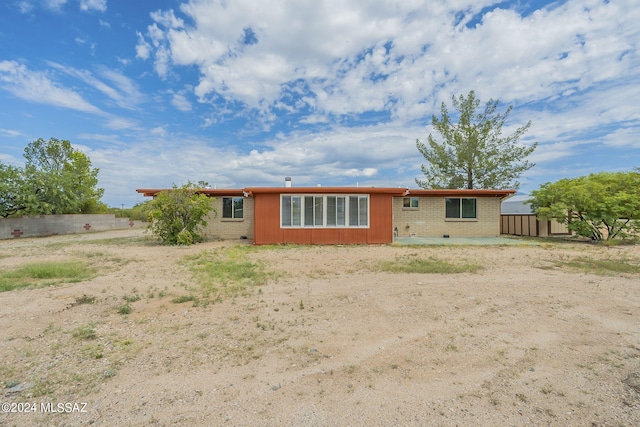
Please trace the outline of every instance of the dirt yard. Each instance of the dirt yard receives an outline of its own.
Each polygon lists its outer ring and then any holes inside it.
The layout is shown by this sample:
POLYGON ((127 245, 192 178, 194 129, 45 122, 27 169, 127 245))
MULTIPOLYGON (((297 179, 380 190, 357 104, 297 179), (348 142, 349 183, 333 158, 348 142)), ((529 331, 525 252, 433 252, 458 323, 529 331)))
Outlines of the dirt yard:
POLYGON ((408 247, 392 246, 254 247, 228 242, 210 242, 190 247, 161 247, 138 229, 71 236, 0 241, 0 275, 37 261, 78 261, 89 268, 92 276, 77 283, 62 282, 44 287, 32 286, 0 293, 0 426, 87 426, 391 426, 475 426, 640 426, 640 246, 604 247, 590 244, 562 243, 492 247, 408 247), (261 272, 259 283, 218 283, 203 267, 222 257, 261 272), (460 266, 483 266, 477 272, 411 273, 390 271, 381 265, 407 265, 410 260, 436 260, 460 266))

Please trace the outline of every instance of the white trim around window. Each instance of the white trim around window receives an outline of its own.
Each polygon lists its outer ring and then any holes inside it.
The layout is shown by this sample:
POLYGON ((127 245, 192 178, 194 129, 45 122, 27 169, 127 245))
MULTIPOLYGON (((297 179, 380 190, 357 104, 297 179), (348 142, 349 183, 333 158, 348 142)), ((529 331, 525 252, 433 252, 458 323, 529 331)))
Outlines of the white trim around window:
POLYGON ((222 197, 222 220, 227 221, 234 220, 239 221, 243 220, 244 214, 244 197, 222 197))
POLYGON ((445 199, 445 220, 448 221, 456 220, 463 221, 477 221, 477 198, 469 198, 457 197, 449 198, 449 197, 445 199))
POLYGON ((369 195, 331 194, 324 195, 312 194, 281 194, 280 199, 280 228, 369 228, 370 220, 369 195))

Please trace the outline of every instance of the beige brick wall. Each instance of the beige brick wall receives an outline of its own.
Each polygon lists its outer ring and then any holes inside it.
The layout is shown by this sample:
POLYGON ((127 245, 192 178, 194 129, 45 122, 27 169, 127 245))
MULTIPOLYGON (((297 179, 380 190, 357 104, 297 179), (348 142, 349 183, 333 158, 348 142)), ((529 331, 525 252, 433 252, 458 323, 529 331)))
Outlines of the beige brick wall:
POLYGON ((212 211, 207 218, 208 223, 203 232, 204 236, 209 239, 239 239, 243 236, 247 236, 248 239, 253 239, 253 198, 244 198, 243 207, 243 219, 222 219, 222 197, 218 197, 213 200, 215 210, 217 214, 216 216, 212 211))
POLYGON ((441 236, 448 233, 451 237, 462 236, 500 236, 500 209, 501 199, 497 197, 476 197, 476 205, 477 219, 471 220, 445 220, 445 197, 419 197, 418 208, 403 208, 403 197, 394 197, 393 204, 393 225, 398 231, 398 236, 410 236, 413 232, 417 236, 441 236))

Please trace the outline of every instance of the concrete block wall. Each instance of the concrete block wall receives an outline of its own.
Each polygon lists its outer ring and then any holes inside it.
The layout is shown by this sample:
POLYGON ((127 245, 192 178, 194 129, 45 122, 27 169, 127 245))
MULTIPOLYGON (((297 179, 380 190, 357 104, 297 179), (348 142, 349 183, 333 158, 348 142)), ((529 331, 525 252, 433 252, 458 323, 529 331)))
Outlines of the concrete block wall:
POLYGON ((240 239, 242 235, 253 241, 254 233, 253 220, 254 212, 253 205, 254 199, 249 197, 244 197, 243 208, 243 219, 230 219, 222 218, 222 197, 217 197, 213 200, 215 212, 210 213, 207 218, 207 225, 203 231, 204 237, 210 239, 222 239, 226 240, 233 239, 240 239))
POLYGON ((447 234, 452 237, 461 236, 499 236, 501 223, 500 212, 501 199, 497 197, 476 197, 476 205, 477 219, 445 219, 445 197, 419 197, 418 208, 403 208, 403 197, 394 197, 393 204, 393 225, 398 231, 398 236, 409 236, 413 234, 417 236, 434 237, 447 234))
POLYGON ((12 218, 4 218, 0 219, 0 239, 10 239, 24 237, 35 237, 104 231, 118 229, 135 228, 143 226, 143 223, 136 221, 131 221, 126 218, 116 218, 114 214, 69 214, 65 215, 43 215, 30 217, 12 218))

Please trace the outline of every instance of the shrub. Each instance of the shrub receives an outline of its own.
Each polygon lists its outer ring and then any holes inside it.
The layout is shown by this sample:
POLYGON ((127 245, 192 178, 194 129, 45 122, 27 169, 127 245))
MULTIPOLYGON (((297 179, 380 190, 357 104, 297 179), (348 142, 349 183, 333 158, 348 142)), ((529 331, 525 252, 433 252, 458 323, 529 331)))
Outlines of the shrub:
POLYGON ((148 214, 149 224, 148 229, 165 244, 174 245, 190 245, 202 241, 202 236, 198 233, 199 229, 207 224, 205 218, 207 214, 213 210, 212 201, 206 195, 198 193, 195 185, 189 182, 181 187, 174 185, 172 189, 160 192, 150 203, 151 209, 148 214))

